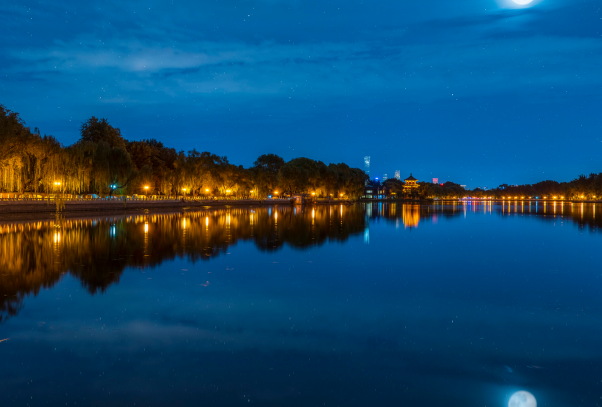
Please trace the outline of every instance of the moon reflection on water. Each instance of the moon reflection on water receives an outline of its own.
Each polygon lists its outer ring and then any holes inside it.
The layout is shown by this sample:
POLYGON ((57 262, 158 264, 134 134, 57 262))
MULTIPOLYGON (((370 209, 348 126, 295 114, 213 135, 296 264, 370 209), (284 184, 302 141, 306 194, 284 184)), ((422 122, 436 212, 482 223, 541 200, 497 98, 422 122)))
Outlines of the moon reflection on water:
POLYGON ((518 391, 512 395, 508 403, 508 407, 537 407, 537 403, 535 397, 530 393, 526 391, 518 391))

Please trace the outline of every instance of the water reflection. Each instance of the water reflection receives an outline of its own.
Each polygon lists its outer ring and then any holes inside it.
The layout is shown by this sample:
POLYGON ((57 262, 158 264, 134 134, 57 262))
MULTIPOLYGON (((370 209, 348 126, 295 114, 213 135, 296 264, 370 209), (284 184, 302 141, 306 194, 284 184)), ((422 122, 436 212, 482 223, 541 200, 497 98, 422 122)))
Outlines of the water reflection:
POLYGON ((374 203, 350 206, 326 206, 286 208, 223 209, 184 213, 137 215, 81 219, 8 223, 0 224, 0 271, 0 321, 18 313, 25 296, 38 293, 41 288, 52 287, 65 272, 77 277, 90 294, 102 293, 112 284, 118 282, 123 271, 129 267, 142 269, 159 265, 164 261, 180 257, 192 262, 206 261, 228 250, 229 246, 241 240, 254 242, 261 251, 274 251, 286 244, 299 249, 309 248, 330 241, 344 241, 354 234, 363 235, 364 244, 370 244, 370 223, 383 220, 408 229, 418 228, 424 222, 435 224, 441 219, 451 219, 465 217, 467 213, 504 216, 531 216, 545 221, 565 219, 594 231, 600 230, 601 218, 596 219, 596 205, 514 201, 510 201, 500 204, 485 202, 455 202, 451 204, 419 205, 395 203, 374 203))
POLYGON ((314 405, 503 406, 519 388, 532 392, 541 405, 596 405, 600 345, 600 273, 595 254, 601 235, 580 233, 586 226, 598 231, 595 205, 517 201, 498 204, 488 202, 421 205, 390 203, 348 206, 224 209, 168 214, 145 214, 0 224, 0 302, 3 317, 20 314, 0 325, 0 353, 8 368, 0 378, 0 405, 32 405, 37 399, 50 405, 74 404, 133 405, 199 404, 232 405, 303 406, 314 405))
POLYGON ((112 217, 9 224, 0 225, 0 245, 3 255, 0 259, 0 320, 17 313, 26 295, 37 294, 42 287, 51 287, 67 272, 79 278, 83 286, 92 294, 105 291, 108 286, 118 281, 123 270, 128 267, 146 268, 156 266, 177 256, 193 263, 215 257, 240 240, 252 240, 261 251, 277 250, 286 244, 299 249, 320 245, 329 240, 344 241, 351 235, 364 232, 364 210, 358 206, 332 209, 324 206, 313 208, 225 209, 203 212, 112 217))

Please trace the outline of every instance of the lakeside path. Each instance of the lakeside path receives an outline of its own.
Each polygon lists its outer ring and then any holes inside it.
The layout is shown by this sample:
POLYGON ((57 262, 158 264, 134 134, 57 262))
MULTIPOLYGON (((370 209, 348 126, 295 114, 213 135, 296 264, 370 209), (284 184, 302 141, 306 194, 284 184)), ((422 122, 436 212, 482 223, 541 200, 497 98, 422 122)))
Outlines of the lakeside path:
MULTIPOLYGON (((125 204, 121 201, 107 201, 103 200, 83 201, 65 201, 63 210, 57 211, 57 206, 55 202, 27 200, 21 201, 12 201, 6 200, 0 201, 0 223, 29 221, 34 220, 50 220, 59 215, 63 218, 83 218, 99 216, 118 216, 134 214, 142 212, 147 213, 168 213, 194 211, 212 208, 253 207, 290 206, 292 202, 287 199, 268 199, 264 200, 225 200, 201 201, 163 200, 159 201, 129 200, 125 204)), ((316 204, 349 204, 349 201, 324 201, 316 204)))
MULTIPOLYGON (((291 204, 289 200, 281 199, 283 200, 234 200, 200 201, 164 200, 159 201, 129 200, 125 203, 117 200, 111 201, 100 200, 86 201, 64 201, 64 206, 59 212, 92 212, 150 210, 173 210, 189 208, 198 208, 218 206, 256 206, 287 205, 291 204)), ((57 213, 57 206, 55 202, 31 201, 0 201, 0 215, 6 215, 22 213, 57 213)))
MULTIPOLYGON (((232 206, 259 206, 292 205, 292 201, 288 199, 273 199, 255 200, 251 199, 229 200, 184 200, 180 199, 164 200, 128 200, 124 202, 120 200, 106 200, 102 199, 88 200, 65 200, 61 209, 57 211, 57 203, 53 201, 37 200, 33 199, 13 200, 0 200, 0 216, 21 213, 45 213, 68 212, 92 212, 150 210, 169 210, 232 206)), ((347 205, 358 201, 344 200, 320 200, 313 202, 307 202, 308 205, 332 204, 336 205, 343 204, 347 205)))

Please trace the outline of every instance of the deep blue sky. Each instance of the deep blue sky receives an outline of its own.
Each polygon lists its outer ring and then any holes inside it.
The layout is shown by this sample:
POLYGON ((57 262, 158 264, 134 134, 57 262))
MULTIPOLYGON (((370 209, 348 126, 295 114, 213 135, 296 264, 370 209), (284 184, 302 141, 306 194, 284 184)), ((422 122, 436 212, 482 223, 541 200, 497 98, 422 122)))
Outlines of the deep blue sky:
POLYGON ((77 140, 80 123, 92 115, 105 117, 129 139, 154 138, 185 152, 193 148, 228 156, 231 162, 248 166, 262 153, 275 153, 289 159, 301 156, 362 167, 364 154, 372 157, 372 176, 413 173, 419 180, 437 178, 469 185, 494 187, 502 183, 531 183, 546 179, 568 181, 581 173, 602 172, 602 3, 598 0, 535 0, 529 7, 520 7, 508 0, 369 0, 326 1, 322 0, 84 1, 18 1, 0 2, 0 103, 21 114, 28 125, 55 136, 66 145, 77 140))

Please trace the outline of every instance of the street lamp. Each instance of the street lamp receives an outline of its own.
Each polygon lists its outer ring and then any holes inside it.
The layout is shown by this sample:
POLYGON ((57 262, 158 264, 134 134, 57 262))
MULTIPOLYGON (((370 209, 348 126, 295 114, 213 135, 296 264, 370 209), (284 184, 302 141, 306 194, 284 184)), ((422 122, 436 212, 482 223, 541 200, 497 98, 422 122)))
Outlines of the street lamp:
POLYGON ((54 183, 55 187, 60 187, 61 183, 62 182, 55 181, 54 183))

